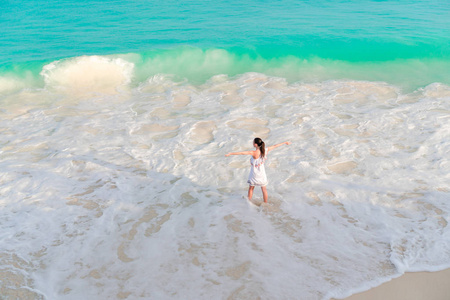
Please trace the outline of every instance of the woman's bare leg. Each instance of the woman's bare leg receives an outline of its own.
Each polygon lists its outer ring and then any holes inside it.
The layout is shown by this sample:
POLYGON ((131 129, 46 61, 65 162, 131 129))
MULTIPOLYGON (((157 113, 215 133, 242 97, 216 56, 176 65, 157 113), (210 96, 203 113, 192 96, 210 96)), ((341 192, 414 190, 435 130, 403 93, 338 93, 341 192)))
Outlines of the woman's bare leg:
POLYGON ((268 201, 268 195, 267 191, 266 186, 262 186, 261 188, 263 195, 264 202, 267 203, 268 201))
POLYGON ((248 200, 251 200, 253 195, 254 187, 255 186, 249 186, 248 195, 248 200))

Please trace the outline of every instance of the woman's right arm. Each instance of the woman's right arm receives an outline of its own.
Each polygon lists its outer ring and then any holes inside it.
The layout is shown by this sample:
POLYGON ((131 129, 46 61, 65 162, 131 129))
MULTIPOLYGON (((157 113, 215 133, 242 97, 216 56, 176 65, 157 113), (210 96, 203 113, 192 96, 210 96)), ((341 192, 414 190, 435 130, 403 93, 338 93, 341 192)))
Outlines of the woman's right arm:
POLYGON ((270 146, 266 149, 269 151, 270 151, 276 148, 285 144, 288 145, 292 143, 288 141, 284 142, 279 144, 277 144, 273 146, 270 146))
POLYGON ((255 151, 245 151, 241 152, 231 152, 225 155, 227 157, 231 155, 253 155, 253 152, 255 151))

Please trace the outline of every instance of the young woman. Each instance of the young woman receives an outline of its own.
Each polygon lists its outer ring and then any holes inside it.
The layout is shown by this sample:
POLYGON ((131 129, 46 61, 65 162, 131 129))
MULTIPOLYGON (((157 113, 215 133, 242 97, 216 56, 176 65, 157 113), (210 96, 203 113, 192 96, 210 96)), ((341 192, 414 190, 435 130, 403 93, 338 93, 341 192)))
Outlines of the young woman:
POLYGON ((268 152, 284 144, 289 145, 291 142, 285 142, 271 146, 266 148, 264 142, 259 138, 254 138, 253 145, 256 149, 252 151, 232 152, 225 155, 227 157, 231 155, 251 155, 250 161, 251 165, 250 173, 247 182, 249 183, 248 198, 250 200, 252 199, 253 193, 255 186, 260 186, 263 194, 263 199, 266 204, 268 199, 267 189, 266 191, 267 179, 264 164, 266 160, 268 152))

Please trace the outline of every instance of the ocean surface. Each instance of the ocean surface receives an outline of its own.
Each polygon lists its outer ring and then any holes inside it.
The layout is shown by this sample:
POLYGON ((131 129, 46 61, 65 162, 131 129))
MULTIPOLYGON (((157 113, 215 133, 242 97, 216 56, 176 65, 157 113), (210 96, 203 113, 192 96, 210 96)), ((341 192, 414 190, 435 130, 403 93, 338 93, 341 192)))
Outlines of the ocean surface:
POLYGON ((63 1, 1 1, 0 9, 0 299, 320 299, 343 298, 409 272, 441 270, 450 267, 450 7, 448 1, 350 1, 63 1), (227 152, 251 150, 253 137, 260 137, 269 145, 291 140, 292 144, 269 152, 267 164, 269 204, 262 204, 261 190, 255 189, 253 203, 246 200, 249 163, 247 156, 223 157, 227 152))

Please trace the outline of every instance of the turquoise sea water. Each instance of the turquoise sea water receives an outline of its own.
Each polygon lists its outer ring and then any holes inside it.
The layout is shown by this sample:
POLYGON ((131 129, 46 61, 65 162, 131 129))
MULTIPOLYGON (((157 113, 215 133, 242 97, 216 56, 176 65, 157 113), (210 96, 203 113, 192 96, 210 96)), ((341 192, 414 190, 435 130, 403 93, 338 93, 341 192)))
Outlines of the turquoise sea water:
POLYGON ((450 267, 450 100, 449 1, 286 1, 27 1, 7 0, 0 3, 0 299, 339 299, 388 281, 406 272, 443 270, 450 267), (267 165, 269 204, 262 203, 261 191, 256 189, 251 202, 246 199, 249 157, 224 155, 229 152, 251 150, 253 137, 260 137, 269 145, 292 141, 268 154, 267 165))
POLYGON ((410 87, 422 86, 435 82, 449 83, 448 73, 450 57, 450 16, 448 2, 440 0, 426 1, 219 1, 212 2, 195 1, 119 1, 49 1, 6 1, 1 4, 0 73, 24 78, 26 73, 31 72, 36 80, 42 66, 57 59, 89 55, 106 55, 135 54, 137 81, 158 73, 169 73, 200 82, 218 74, 234 75, 255 71, 288 78, 292 81, 336 79, 343 78, 386 81, 410 87), (206 53, 214 49, 223 49, 212 57, 206 53))

